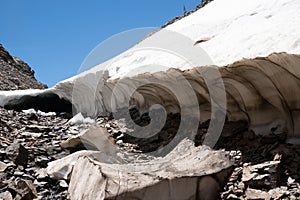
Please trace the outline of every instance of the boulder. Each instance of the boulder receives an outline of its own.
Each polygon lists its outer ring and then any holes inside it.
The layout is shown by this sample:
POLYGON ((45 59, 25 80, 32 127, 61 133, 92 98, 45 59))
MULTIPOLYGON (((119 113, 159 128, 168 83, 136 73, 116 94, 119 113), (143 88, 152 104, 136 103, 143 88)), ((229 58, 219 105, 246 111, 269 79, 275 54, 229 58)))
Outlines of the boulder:
POLYGON ((68 189, 70 199, 74 200, 89 199, 126 199, 173 199, 215 199, 218 195, 221 187, 231 171, 232 163, 226 156, 226 151, 214 151, 207 147, 194 147, 193 142, 189 140, 185 139, 170 153, 164 157, 154 158, 150 158, 144 161, 137 161, 133 160, 125 164, 117 164, 105 163, 105 160, 96 160, 90 156, 84 156, 78 157, 74 165, 70 178, 69 191, 68 189))

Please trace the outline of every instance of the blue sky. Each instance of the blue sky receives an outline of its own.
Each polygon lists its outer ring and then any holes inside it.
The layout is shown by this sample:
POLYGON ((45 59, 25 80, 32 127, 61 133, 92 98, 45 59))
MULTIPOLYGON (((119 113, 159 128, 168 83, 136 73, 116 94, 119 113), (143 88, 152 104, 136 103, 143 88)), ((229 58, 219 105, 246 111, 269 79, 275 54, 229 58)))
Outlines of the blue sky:
POLYGON ((49 86, 52 86, 59 81, 63 80, 77 74, 80 67, 86 56, 100 43, 110 37, 121 32, 136 28, 147 27, 159 27, 175 17, 183 14, 183 5, 188 10, 194 9, 202 0, 153 0, 149 1, 133 0, 89 0, 85 1, 63 0, 51 0, 46 1, 32 0, 10 0, 1 2, 0 11, 1 26, 0 33, 0 43, 13 55, 22 59, 30 65, 36 73, 36 78, 49 86))

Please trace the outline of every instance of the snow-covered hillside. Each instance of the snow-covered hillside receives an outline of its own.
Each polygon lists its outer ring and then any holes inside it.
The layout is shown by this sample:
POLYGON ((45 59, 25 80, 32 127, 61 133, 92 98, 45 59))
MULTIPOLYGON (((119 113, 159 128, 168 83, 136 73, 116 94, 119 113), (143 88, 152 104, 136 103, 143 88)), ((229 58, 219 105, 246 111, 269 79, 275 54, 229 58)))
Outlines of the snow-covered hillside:
MULTIPOLYGON (((198 66, 210 64, 214 64, 218 66, 223 66, 245 58, 253 58, 268 55, 275 52, 285 52, 295 54, 300 53, 300 1, 294 0, 225 0, 215 0, 203 8, 157 32, 133 48, 114 59, 112 63, 104 63, 98 66, 98 69, 108 69, 113 78, 121 77, 128 73, 135 71, 145 72, 150 70, 138 70, 136 69, 149 64, 157 64, 181 69, 185 69, 191 67, 185 60, 178 60, 173 55, 154 50, 142 51, 133 51, 136 49, 147 47, 156 47, 171 50, 177 53, 182 53, 182 49, 196 49, 195 45, 204 50, 208 55, 211 60, 204 60, 201 64, 194 60, 198 66), (197 44, 201 40, 205 41, 197 44)), ((152 68, 151 72, 163 70, 152 68)))
POLYGON ((253 58, 261 56, 266 56, 274 52, 284 52, 296 54, 300 52, 300 16, 299 12, 300 8, 300 1, 294 0, 225 0, 215 0, 203 8, 187 17, 167 27, 167 29, 178 32, 194 40, 195 42, 204 38, 211 38, 207 41, 199 44, 209 55, 216 65, 222 66, 244 58, 253 58))

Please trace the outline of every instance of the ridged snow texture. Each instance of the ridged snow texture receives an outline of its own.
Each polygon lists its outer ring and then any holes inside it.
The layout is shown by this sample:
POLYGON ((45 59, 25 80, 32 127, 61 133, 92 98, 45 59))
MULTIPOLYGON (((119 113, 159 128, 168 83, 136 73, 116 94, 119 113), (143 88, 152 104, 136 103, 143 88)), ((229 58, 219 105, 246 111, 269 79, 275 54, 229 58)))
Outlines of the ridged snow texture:
POLYGON ((196 67, 189 70, 181 71, 177 69, 170 69, 164 72, 148 73, 130 77, 112 80, 108 80, 105 74, 101 71, 94 73, 90 73, 79 77, 74 81, 68 81, 62 82, 53 88, 45 90, 28 91, 29 95, 13 93, 1 92, 2 106, 8 105, 12 106, 16 101, 21 108, 24 101, 30 101, 30 98, 24 98, 24 96, 44 96, 44 94, 54 93, 60 97, 72 102, 75 112, 81 112, 85 115, 92 116, 109 112, 113 112, 117 115, 123 108, 128 109, 128 106, 136 105, 142 112, 146 111, 154 104, 159 104, 163 106, 167 112, 183 112, 186 114, 197 114, 196 108, 200 109, 200 121, 204 122, 215 114, 211 115, 211 102, 217 103, 217 109, 224 110, 226 105, 226 113, 229 121, 245 120, 249 122, 250 128, 258 134, 262 134, 277 133, 287 131, 291 137, 295 136, 300 137, 299 129, 300 123, 300 97, 296 94, 300 94, 300 56, 283 53, 275 53, 267 57, 263 57, 254 59, 245 59, 234 63, 225 67, 196 67), (212 69, 214 70, 218 69, 222 78, 207 77, 212 69), (224 83, 226 99, 219 99, 222 95, 222 83, 224 83), (206 83, 210 83, 209 90, 206 83), (195 105, 195 96, 198 103, 195 105), (210 78, 209 82, 206 80, 210 78))
MULTIPOLYGON (((127 106, 128 102, 137 105, 142 111, 147 110, 152 104, 161 104, 169 112, 180 112, 180 109, 190 109, 191 113, 196 105, 193 104, 192 97, 196 94, 200 111, 200 117, 202 122, 211 118, 211 102, 220 102, 218 95, 209 95, 212 93, 222 93, 218 84, 223 81, 225 87, 226 95, 225 104, 226 102, 227 116, 229 121, 245 120, 249 122, 250 128, 258 134, 263 134, 276 133, 286 131, 292 136, 300 136, 298 131, 300 124, 300 101, 299 97, 300 89, 300 56, 281 53, 276 53, 264 58, 248 59, 241 60, 225 67, 218 68, 222 78, 217 77, 209 82, 214 84, 208 89, 207 84, 206 75, 210 75, 209 71, 217 68, 209 67, 197 67, 189 70, 181 71, 177 69, 170 69, 165 72, 160 72, 138 75, 133 77, 114 80, 104 81, 98 87, 86 85, 87 81, 83 81, 75 82, 76 89, 72 99, 76 104, 77 112, 82 112, 88 115, 102 114, 109 112, 118 110, 127 106), (188 87, 182 86, 183 81, 188 81, 193 90, 193 94, 189 94, 191 91, 188 87), (136 93, 131 94, 136 88, 136 93), (97 103, 94 102, 95 98, 97 103)), ((56 90, 52 90, 60 96, 66 92, 60 93, 64 89, 56 90)), ((58 87, 63 89, 63 83, 58 87)), ((69 95, 64 97, 71 99, 69 95)), ((224 106, 216 106, 222 108, 224 106)))

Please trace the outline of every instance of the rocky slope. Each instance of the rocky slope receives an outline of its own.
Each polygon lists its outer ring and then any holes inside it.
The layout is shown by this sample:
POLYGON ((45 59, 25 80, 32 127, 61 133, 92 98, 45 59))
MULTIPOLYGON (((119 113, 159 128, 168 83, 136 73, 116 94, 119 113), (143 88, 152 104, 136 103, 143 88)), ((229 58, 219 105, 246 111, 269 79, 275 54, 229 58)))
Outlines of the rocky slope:
POLYGON ((47 86, 37 81, 34 76, 34 72, 25 62, 18 58, 10 55, 8 51, 0 44, 0 90, 9 90, 26 89, 30 88, 35 89, 43 89, 47 88, 47 86))
MULTIPOLYGON (((81 142, 73 138, 90 127, 100 127, 106 130, 111 141, 118 144, 120 150, 140 152, 150 151, 166 144, 175 136, 179 120, 181 115, 175 115, 169 118, 163 130, 154 137, 143 141, 139 141, 129 136, 123 122, 105 117, 100 117, 93 121, 77 121, 70 122, 70 115, 29 111, 21 112, 0 109, 0 199, 60 199, 67 199, 70 180, 62 178, 50 178, 46 172, 46 168, 50 162, 60 159, 66 164, 70 164, 63 160, 67 155, 86 149, 81 145, 73 145, 81 142), (66 141, 72 136, 72 140, 66 141)), ((247 125, 242 122, 237 123, 227 123, 223 129, 222 136, 217 144, 215 149, 225 149, 230 157, 234 162, 234 169, 228 182, 220 181, 216 187, 216 191, 221 190, 217 199, 300 199, 300 150, 299 145, 293 145, 285 144, 286 135, 256 136, 253 132, 245 131, 247 125)), ((201 144, 208 129, 208 123, 200 124, 195 140, 196 146, 201 144)), ((149 115, 140 116, 132 109, 132 116, 136 123, 143 125, 149 123, 149 115)), ((215 175, 207 176, 215 179, 215 175)), ((74 195, 79 193, 71 190, 74 195)))

